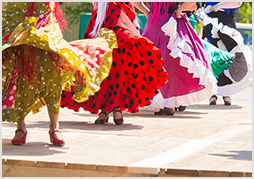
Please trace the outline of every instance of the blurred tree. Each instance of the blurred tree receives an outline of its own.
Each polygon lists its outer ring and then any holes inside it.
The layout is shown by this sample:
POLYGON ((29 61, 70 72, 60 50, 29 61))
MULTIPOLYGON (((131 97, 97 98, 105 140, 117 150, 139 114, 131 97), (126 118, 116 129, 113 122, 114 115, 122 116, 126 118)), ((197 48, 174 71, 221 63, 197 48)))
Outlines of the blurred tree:
POLYGON ((236 22, 247 23, 252 23, 252 2, 243 2, 241 6, 238 11, 237 11, 235 16, 236 20, 236 22))
POLYGON ((75 24, 79 23, 80 19, 80 15, 83 13, 89 13, 87 12, 91 13, 92 11, 92 7, 93 7, 92 3, 88 2, 80 2, 80 4, 75 6, 71 6, 71 2, 70 1, 70 5, 64 5, 62 9, 65 14, 69 17, 68 21, 68 25, 75 24))
MULTIPOLYGON (((70 17, 68 23, 70 25, 74 23, 78 23, 80 21, 80 17, 81 13, 85 13, 92 12, 92 4, 88 2, 80 2, 80 5, 73 6, 67 5, 63 6, 63 11, 66 15, 70 17)), ((252 23, 252 2, 243 2, 241 6, 237 12, 235 18, 236 16, 236 22, 248 23, 252 23)), ((142 13, 139 11, 137 11, 137 13, 142 13)), ((71 5, 71 2, 70 3, 71 5)))
MULTIPOLYGON (((242 2, 242 4, 238 10, 236 12, 235 16, 236 22, 245 23, 252 23, 252 2, 242 2)), ((199 34, 201 27, 201 23, 198 23, 196 27, 197 29, 197 34, 199 34)))

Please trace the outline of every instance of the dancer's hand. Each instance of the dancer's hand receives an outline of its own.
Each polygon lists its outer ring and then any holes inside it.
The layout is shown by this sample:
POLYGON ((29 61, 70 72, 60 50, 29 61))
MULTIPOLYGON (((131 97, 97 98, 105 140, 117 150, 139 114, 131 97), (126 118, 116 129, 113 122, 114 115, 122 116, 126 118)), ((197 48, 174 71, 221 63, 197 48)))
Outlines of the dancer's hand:
POLYGON ((147 11, 145 12, 144 13, 147 19, 149 16, 150 12, 147 11))
POLYGON ((184 11, 191 10, 191 8, 195 8, 195 3, 197 2, 185 2, 183 3, 178 7, 176 11, 175 10, 176 16, 177 18, 181 18, 182 16, 182 12, 184 11))
POLYGON ((178 8, 175 12, 176 14, 176 16, 179 20, 182 16, 182 12, 181 9, 178 8))
POLYGON ((150 13, 150 9, 145 5, 141 2, 132 2, 133 5, 142 12, 144 13, 147 18, 148 18, 148 17, 150 13))
POLYGON ((216 12, 221 9, 232 9, 237 8, 241 6, 242 2, 221 2, 217 4, 216 4, 210 8, 210 10, 216 12))
POLYGON ((212 11, 217 12, 220 8, 220 4, 217 4, 213 6, 209 9, 212 11))

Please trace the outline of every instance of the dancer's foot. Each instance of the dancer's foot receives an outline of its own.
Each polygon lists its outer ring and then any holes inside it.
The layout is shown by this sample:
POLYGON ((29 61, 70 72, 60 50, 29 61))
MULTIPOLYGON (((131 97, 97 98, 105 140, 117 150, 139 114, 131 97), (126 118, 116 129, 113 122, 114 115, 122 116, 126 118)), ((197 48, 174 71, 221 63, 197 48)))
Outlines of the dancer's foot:
POLYGON ((11 142, 13 145, 21 145, 25 144, 26 141, 27 131, 26 129, 22 130, 23 129, 18 129, 15 131, 15 135, 11 142))
POLYGON ((229 106, 230 104, 231 106, 231 100, 229 96, 223 96, 224 104, 229 106))
POLYGON ((15 132, 14 140, 15 139, 17 139, 22 138, 27 131, 26 129, 22 130, 23 129, 17 129, 15 132))
POLYGON ((179 111, 183 111, 186 110, 186 106, 184 106, 180 105, 178 108, 179 111))
POLYGON ((167 115, 171 115, 172 117, 175 113, 175 112, 174 108, 164 108, 165 114, 167 115))
POLYGON ((164 109, 160 109, 160 111, 156 112, 154 112, 154 115, 163 115, 164 113, 164 109))
POLYGON ((122 111, 119 109, 117 109, 114 113, 113 111, 114 123, 117 125, 122 125, 124 123, 123 114, 122 116, 122 111))
POLYGON ((216 105, 216 102, 218 98, 216 95, 212 95, 210 98, 209 103, 211 105, 216 105))
POLYGON ((111 114, 107 111, 101 111, 99 114, 99 116, 94 123, 97 124, 105 124, 105 122, 108 122, 109 114, 111 114))
POLYGON ((65 142, 62 136, 60 131, 57 129, 53 130, 49 130, 50 142, 54 145, 61 146, 65 145, 65 142))

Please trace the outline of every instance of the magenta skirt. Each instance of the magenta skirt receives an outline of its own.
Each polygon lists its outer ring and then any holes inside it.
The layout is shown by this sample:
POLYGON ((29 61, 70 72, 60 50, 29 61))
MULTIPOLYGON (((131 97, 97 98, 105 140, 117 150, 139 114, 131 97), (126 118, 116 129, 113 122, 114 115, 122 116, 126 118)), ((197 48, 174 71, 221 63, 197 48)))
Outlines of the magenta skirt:
POLYGON ((173 108, 182 105, 188 105, 206 99, 217 92, 217 81, 213 75, 208 57, 204 46, 189 22, 186 14, 183 14, 182 18, 178 19, 176 18, 175 13, 171 14, 162 14, 159 19, 155 20, 151 23, 149 17, 146 26, 142 33, 142 35, 154 42, 156 47, 158 47, 162 52, 162 57, 165 61, 164 66, 169 75, 168 82, 159 89, 161 93, 154 97, 151 105, 145 109, 156 111, 162 108, 167 107, 173 108))

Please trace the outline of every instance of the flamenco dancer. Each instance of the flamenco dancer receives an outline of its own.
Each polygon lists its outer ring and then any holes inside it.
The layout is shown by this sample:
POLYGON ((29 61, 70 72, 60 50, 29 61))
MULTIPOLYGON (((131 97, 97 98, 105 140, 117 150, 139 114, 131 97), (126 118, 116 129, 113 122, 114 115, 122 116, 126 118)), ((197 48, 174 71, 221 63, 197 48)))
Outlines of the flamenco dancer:
POLYGON ((202 38, 211 43, 218 48, 228 52, 233 55, 233 59, 229 62, 228 67, 222 71, 222 73, 218 74, 217 81, 218 79, 218 93, 211 96, 210 101, 210 105, 216 105, 217 95, 223 96, 224 104, 227 105, 231 105, 231 100, 229 96, 234 94, 244 89, 249 86, 252 82, 252 78, 251 63, 247 62, 244 54, 242 49, 243 45, 243 39, 240 33, 236 29, 235 18, 235 14, 236 10, 241 6, 242 2, 206 2, 206 9, 198 9, 197 14, 203 21, 204 28, 203 31, 203 36, 202 38))
POLYGON ((100 109, 101 111, 95 124, 105 124, 108 120, 110 113, 113 112, 113 117, 115 125, 120 125, 124 123, 122 112, 124 110, 133 113, 139 112, 139 107, 150 105, 150 99, 157 93, 157 89, 161 87, 166 81, 168 74, 163 68, 163 61, 161 57, 161 51, 155 47, 151 41, 139 35, 139 34, 134 23, 135 18, 135 14, 132 3, 126 2, 99 2, 94 4, 92 15, 89 24, 83 38, 95 38, 100 28, 103 27, 113 30, 117 37, 117 42, 118 48, 114 49, 113 54, 113 63, 109 75, 101 84, 101 89, 95 95, 90 97, 86 102, 78 103, 71 99, 71 93, 66 92, 62 93, 67 97, 61 99, 61 105, 73 109, 77 111, 81 108, 97 114, 100 109))
POLYGON ((50 121, 49 130, 50 142, 54 145, 64 146, 65 142, 60 132, 58 123, 60 102, 62 89, 69 90, 71 84, 74 84, 73 78, 77 86, 82 87, 82 90, 76 89, 76 93, 81 94, 82 98, 87 98, 99 90, 100 83, 104 80, 109 72, 112 60, 112 51, 109 47, 116 46, 116 38, 113 32, 108 30, 99 32, 101 39, 76 41, 69 43, 63 39, 62 31, 66 24, 65 20, 62 16, 62 11, 58 3, 52 2, 29 2, 5 2, 3 8, 3 12, 2 31, 4 36, 2 40, 8 41, 2 48, 2 73, 3 77, 2 86, 2 121, 17 122, 17 129, 14 137, 11 143, 15 145, 23 145, 26 141, 27 133, 25 118, 30 111, 34 113, 38 112, 43 105, 47 105, 48 113, 50 121), (93 60, 98 57, 97 61, 93 60))
POLYGON ((136 7, 140 9, 148 18, 147 23, 142 35, 148 38, 156 44, 154 45, 162 51, 162 57, 165 61, 164 66, 169 75, 168 78, 168 83, 160 88, 160 93, 154 97, 150 106, 144 108, 155 112, 155 114, 160 115, 166 114, 167 115, 174 115, 175 112, 174 108, 188 105, 205 99, 215 92, 217 91, 217 81, 213 75, 210 63, 205 49, 196 33, 191 26, 188 20, 186 13, 181 13, 184 11, 190 11, 196 8, 195 2, 148 2, 147 6, 142 3, 135 2, 136 7))

